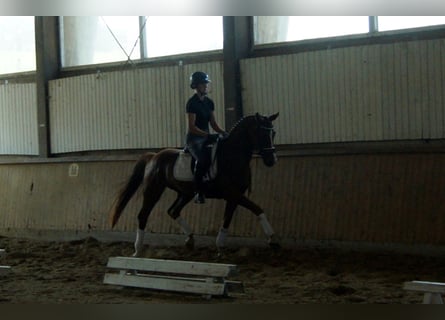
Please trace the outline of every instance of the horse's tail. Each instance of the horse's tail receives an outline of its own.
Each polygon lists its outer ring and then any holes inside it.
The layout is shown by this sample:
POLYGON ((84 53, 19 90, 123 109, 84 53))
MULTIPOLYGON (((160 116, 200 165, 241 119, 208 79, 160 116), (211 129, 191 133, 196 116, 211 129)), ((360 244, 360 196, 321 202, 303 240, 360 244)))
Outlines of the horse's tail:
POLYGON ((121 190, 115 200, 112 208, 110 214, 111 220, 111 224, 112 228, 115 226, 124 209, 130 200, 136 192, 142 183, 144 179, 145 171, 145 167, 155 153, 146 153, 138 160, 133 170, 132 174, 126 184, 121 190))

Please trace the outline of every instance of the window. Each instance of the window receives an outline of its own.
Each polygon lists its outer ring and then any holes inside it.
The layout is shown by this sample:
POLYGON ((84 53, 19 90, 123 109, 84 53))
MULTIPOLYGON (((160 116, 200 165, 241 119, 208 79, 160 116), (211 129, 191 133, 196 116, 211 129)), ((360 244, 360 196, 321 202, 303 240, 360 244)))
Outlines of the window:
MULTIPOLYGON (((255 44, 261 44, 292 41, 357 34, 365 34, 370 32, 370 20, 368 16, 258 16, 254 18, 255 44)), ((377 21, 378 29, 373 31, 386 31, 445 24, 445 16, 378 16, 377 21)))
POLYGON ((0 42, 0 58, 3 63, 0 64, 0 74, 14 73, 19 72, 32 71, 36 70, 35 40, 34 16, 0 16, 0 38, 2 39, 0 42))
POLYGON ((98 17, 88 16, 86 17, 63 17, 61 34, 62 52, 62 63, 63 67, 122 61, 165 56, 176 54, 223 49, 223 28, 222 17, 212 16, 152 16, 148 17, 126 16, 115 16, 98 17))
POLYGON ((221 16, 151 16, 146 18, 146 31, 147 57, 157 57, 185 53, 198 52, 223 49, 223 22, 221 16))
POLYGON ((366 16, 322 16, 324 17, 316 16, 304 16, 302 17, 289 17, 289 23, 287 39, 289 41, 329 37, 356 34, 363 33, 367 33, 369 29, 369 18, 366 16))
POLYGON ((136 16, 108 16, 104 17, 90 16, 84 16, 80 17, 62 17, 61 41, 62 51, 62 66, 66 67, 73 66, 103 63, 118 61, 126 61, 130 57, 131 60, 140 58, 139 41, 139 18, 136 16))
POLYGON ((436 25, 445 24, 445 16, 378 16, 378 30, 381 31, 396 30, 401 29, 421 27, 428 26, 436 25))
POLYGON ((255 17, 255 43, 260 44, 276 42, 292 41, 319 38, 346 35, 362 33, 367 33, 369 30, 369 18, 366 16, 292 16, 284 17, 264 16, 262 17, 255 17))

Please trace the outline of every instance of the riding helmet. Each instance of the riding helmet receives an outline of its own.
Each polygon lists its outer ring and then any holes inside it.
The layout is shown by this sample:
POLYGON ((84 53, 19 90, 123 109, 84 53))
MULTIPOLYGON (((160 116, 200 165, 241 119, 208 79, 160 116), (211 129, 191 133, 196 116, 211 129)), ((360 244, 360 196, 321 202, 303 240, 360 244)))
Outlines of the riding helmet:
POLYGON ((196 89, 197 85, 204 83, 209 83, 211 82, 208 75, 206 73, 199 71, 197 71, 192 74, 190 78, 190 86, 192 89, 196 89))

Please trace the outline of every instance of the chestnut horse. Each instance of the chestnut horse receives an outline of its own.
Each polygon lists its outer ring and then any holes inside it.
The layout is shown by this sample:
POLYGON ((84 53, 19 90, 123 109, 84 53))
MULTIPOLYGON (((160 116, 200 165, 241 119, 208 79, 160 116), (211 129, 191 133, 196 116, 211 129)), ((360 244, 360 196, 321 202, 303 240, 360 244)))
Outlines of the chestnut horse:
MULTIPOLYGON (((234 211, 238 205, 249 209, 257 217, 268 239, 269 245, 274 248, 279 247, 279 241, 261 208, 244 195, 250 185, 251 179, 250 162, 254 153, 259 154, 266 166, 271 167, 276 163, 277 159, 273 142, 275 133, 272 122, 278 117, 278 113, 270 116, 262 116, 257 113, 243 118, 231 129, 227 137, 219 141, 217 155, 217 173, 215 178, 209 182, 205 194, 207 198, 225 199, 226 203, 223 222, 216 239, 217 250, 223 249, 234 211)), ((138 215, 138 227, 135 244, 135 251, 134 256, 140 256, 143 246, 144 232, 150 213, 167 187, 177 192, 177 198, 168 210, 168 214, 178 223, 187 237, 186 246, 194 246, 193 233, 190 227, 180 214, 181 210, 193 199, 196 189, 193 181, 177 181, 173 175, 173 168, 181 149, 164 149, 157 153, 146 153, 138 160, 128 181, 115 200, 111 213, 112 227, 116 224, 125 207, 140 185, 144 185, 143 200, 143 205, 138 215)))

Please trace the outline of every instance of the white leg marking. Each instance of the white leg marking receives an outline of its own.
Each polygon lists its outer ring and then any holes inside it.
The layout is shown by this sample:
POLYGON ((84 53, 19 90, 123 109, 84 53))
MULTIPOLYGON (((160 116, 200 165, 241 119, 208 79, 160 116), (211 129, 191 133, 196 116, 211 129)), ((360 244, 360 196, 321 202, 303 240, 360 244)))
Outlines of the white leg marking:
POLYGON ((133 256, 137 257, 138 256, 141 254, 143 248, 144 238, 144 234, 145 236, 144 230, 138 229, 136 235, 136 239, 134 244, 135 252, 133 256))
POLYGON ((222 228, 220 228, 219 232, 216 239, 216 246, 219 248, 221 248, 225 246, 225 242, 228 235, 228 229, 222 228))
POLYGON ((175 221, 179 224, 181 228, 185 235, 190 236, 192 233, 192 231, 190 227, 183 217, 181 216, 179 216, 175 221))
POLYGON ((258 217, 260 223, 263 229, 265 234, 270 237, 271 236, 275 233, 271 225, 270 225, 266 216, 264 213, 261 213, 258 217))

